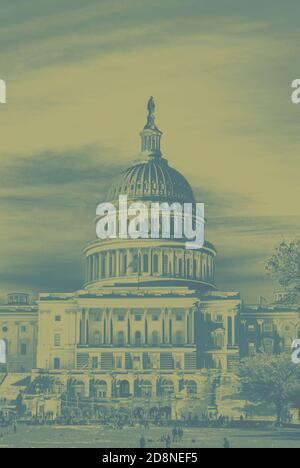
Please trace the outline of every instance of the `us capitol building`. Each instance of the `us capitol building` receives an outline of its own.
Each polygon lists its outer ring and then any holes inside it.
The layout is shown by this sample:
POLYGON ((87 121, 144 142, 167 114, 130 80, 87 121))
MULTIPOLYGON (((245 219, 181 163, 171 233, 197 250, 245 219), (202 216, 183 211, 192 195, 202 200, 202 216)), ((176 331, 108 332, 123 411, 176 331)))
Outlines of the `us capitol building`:
MULTIPOLYGON (((84 251, 86 260, 86 278, 82 289, 73 293, 41 293, 36 304, 30 304, 27 294, 10 294, 6 305, 0 306, 0 344, 7 354, 6 367, 8 373, 0 386, 0 393, 15 372, 30 376, 31 385, 46 374, 52 380, 54 394, 68 393, 84 399, 93 398, 107 404, 148 406, 154 408, 163 405, 174 418, 184 411, 214 412, 221 407, 226 414, 226 397, 235 385, 235 370, 241 357, 261 352, 274 353, 289 348, 297 330, 300 337, 299 307, 283 305, 279 292, 273 304, 252 306, 243 306, 238 292, 224 292, 217 289, 214 278, 215 248, 208 240, 199 250, 186 250, 184 239, 97 239, 87 244, 84 251)), ((169 165, 160 150, 162 133, 155 124, 155 106, 152 97, 148 104, 147 122, 141 133, 141 158, 125 171, 111 188, 107 200, 115 203, 120 195, 128 195, 128 201, 180 203, 195 203, 193 190, 183 175, 169 165)))

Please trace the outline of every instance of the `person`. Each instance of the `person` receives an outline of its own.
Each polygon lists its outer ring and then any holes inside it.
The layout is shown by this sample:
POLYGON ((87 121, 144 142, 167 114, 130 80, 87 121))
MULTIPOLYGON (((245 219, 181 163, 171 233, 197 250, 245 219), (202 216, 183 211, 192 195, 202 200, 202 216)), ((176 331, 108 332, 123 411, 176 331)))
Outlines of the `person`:
POLYGON ((143 435, 142 435, 140 439, 140 448, 145 448, 146 444, 146 441, 143 435))
POLYGON ((230 443, 228 439, 226 438, 224 438, 224 442, 223 447, 225 449, 229 449, 230 447, 230 443))

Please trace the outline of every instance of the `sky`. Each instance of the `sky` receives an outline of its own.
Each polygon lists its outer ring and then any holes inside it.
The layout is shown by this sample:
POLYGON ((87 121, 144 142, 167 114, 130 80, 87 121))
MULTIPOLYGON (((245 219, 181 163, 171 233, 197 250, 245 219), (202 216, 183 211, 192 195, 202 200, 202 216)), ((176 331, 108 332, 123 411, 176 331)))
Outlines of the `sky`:
POLYGON ((275 283, 266 275, 264 265, 278 243, 298 237, 300 224, 299 195, 299 139, 300 107, 291 103, 291 82, 300 77, 299 0, 255 0, 151 0, 44 0, 1 0, 0 31, 0 77, 7 82, 7 105, 0 105, 1 138, 0 143, 0 296, 14 290, 31 292, 34 296, 40 291, 72 291, 82 287, 84 265, 83 248, 95 235, 94 219, 96 205, 103 200, 114 178, 138 157, 140 131, 145 123, 147 98, 153 94, 156 100, 157 122, 163 133, 162 150, 170 164, 185 175, 193 187, 198 201, 205 203, 207 223, 206 236, 217 248, 216 270, 218 289, 240 291, 245 302, 255 303, 260 295, 271 301, 275 283))

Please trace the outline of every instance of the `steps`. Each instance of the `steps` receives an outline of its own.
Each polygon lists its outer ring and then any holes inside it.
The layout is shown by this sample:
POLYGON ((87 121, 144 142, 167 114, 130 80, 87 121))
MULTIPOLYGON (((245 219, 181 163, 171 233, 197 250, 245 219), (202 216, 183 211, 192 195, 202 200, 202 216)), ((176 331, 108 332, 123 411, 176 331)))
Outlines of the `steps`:
POLYGON ((27 385, 18 385, 19 381, 21 384, 26 378, 31 377, 29 373, 8 373, 0 386, 0 399, 4 399, 4 397, 7 401, 11 401, 16 399, 20 392, 24 390, 25 389, 27 385))

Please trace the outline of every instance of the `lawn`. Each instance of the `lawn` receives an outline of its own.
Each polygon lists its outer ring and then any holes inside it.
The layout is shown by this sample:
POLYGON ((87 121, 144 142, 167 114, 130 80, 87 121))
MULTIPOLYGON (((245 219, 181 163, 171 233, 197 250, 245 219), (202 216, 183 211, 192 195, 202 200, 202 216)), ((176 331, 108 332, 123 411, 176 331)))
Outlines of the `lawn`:
MULTIPOLYGON (((36 448, 74 447, 93 448, 135 448, 139 446, 139 439, 142 433, 147 441, 147 448, 154 448, 165 447, 160 440, 163 435, 172 432, 169 428, 151 427, 146 430, 142 430, 138 427, 132 428, 127 427, 121 430, 115 430, 111 428, 96 426, 19 426, 16 434, 0 428, 0 448, 18 448, 29 447, 36 448)), ((229 439, 232 448, 300 448, 300 429, 268 429, 264 430, 246 429, 232 429, 192 428, 184 430, 184 436, 181 443, 171 444, 175 448, 221 448, 225 436, 229 439)))

